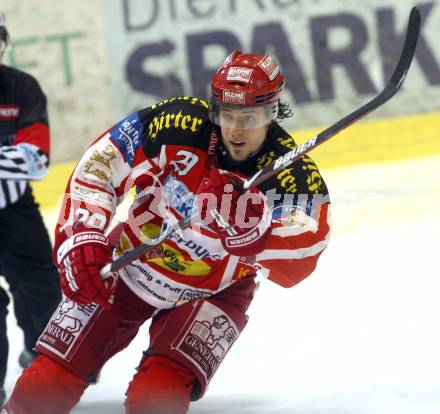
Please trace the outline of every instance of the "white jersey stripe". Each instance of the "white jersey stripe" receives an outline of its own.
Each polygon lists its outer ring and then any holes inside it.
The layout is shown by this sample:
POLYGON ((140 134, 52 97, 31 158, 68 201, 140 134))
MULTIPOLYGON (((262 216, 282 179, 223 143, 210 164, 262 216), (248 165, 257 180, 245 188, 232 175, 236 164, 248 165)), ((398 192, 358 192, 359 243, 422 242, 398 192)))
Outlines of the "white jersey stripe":
POLYGON ((324 250, 328 244, 328 236, 326 239, 315 244, 309 247, 292 250, 282 249, 273 250, 271 249, 266 250, 261 253, 256 255, 256 261, 265 260, 282 260, 301 259, 313 256, 324 250))
POLYGON ((225 288, 230 285, 235 270, 240 257, 231 255, 229 257, 228 263, 225 269, 222 279, 220 283, 220 287, 221 289, 225 288))
POLYGON ((24 194, 27 186, 27 182, 23 180, 24 181, 6 180, 0 180, 0 209, 6 208, 9 205, 18 201, 20 197, 24 194))

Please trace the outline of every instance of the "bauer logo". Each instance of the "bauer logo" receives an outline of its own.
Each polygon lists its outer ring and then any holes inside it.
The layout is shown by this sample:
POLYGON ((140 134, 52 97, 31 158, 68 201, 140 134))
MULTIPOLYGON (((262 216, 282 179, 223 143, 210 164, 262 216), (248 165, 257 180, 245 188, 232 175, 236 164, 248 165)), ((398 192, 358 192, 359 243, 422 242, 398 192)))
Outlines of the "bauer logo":
POLYGON ((101 242, 106 243, 107 239, 105 236, 97 233, 84 233, 86 234, 81 234, 76 236, 74 240, 74 243, 78 243, 90 241, 97 241, 101 242))
POLYGON ((272 169, 275 170, 282 167, 287 167, 292 161, 296 157, 303 154, 311 149, 316 144, 317 136, 316 136, 305 142, 299 146, 288 152, 283 156, 278 158, 273 165, 272 169))
POLYGON ((237 91, 223 90, 223 102, 226 103, 242 105, 246 104, 245 103, 246 98, 246 94, 245 92, 237 91))
POLYGON ((254 69, 242 67, 237 67, 233 66, 235 67, 230 67, 228 70, 227 76, 227 80, 234 81, 238 81, 248 83, 252 74, 253 70, 254 69))
POLYGON ((258 64, 258 65, 266 74, 271 81, 276 77, 279 72, 279 66, 275 58, 271 55, 267 53, 258 64))

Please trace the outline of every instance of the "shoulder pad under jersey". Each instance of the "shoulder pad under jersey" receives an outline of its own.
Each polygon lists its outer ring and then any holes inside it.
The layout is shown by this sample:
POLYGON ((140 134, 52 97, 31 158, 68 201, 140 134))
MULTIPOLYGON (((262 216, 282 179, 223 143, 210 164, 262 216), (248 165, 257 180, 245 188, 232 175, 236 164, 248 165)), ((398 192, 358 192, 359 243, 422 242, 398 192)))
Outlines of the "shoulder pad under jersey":
MULTIPOLYGON (((271 189, 275 189, 282 194, 321 194, 327 197, 328 193, 326 185, 315 163, 309 156, 305 155, 288 167, 283 169, 277 174, 258 186, 263 192, 271 189)), ((296 143, 289 133, 276 124, 270 136, 268 144, 264 146, 258 155, 256 163, 257 171, 276 161, 277 159, 297 146, 296 143)))
POLYGON ((206 140, 204 132, 210 125, 208 114, 208 103, 198 98, 186 97, 178 97, 169 99, 144 110, 139 112, 141 121, 144 125, 144 130, 145 138, 142 143, 144 151, 147 156, 153 157, 157 155, 162 145, 174 145, 194 147, 203 147, 206 140))

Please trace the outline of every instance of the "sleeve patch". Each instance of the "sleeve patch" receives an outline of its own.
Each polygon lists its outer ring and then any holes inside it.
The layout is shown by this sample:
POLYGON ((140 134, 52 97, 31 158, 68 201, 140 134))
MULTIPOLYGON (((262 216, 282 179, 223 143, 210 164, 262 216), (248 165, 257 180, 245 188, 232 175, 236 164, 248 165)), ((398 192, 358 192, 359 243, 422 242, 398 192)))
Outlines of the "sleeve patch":
POLYGON ((119 147, 129 165, 133 166, 134 155, 140 144, 141 138, 142 126, 137 113, 126 118, 115 126, 110 132, 111 138, 119 147))
POLYGON ((48 160, 48 156, 36 146, 31 144, 22 143, 17 145, 17 149, 19 150, 23 157, 26 163, 27 167, 27 172, 30 178, 35 180, 43 178, 47 173, 49 161, 48 160))

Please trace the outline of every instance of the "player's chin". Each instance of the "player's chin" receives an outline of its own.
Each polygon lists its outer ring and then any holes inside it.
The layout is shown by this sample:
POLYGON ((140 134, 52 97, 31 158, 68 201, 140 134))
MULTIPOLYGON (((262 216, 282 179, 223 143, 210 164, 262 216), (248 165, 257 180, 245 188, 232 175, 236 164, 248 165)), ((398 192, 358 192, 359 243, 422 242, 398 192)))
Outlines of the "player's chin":
POLYGON ((228 149, 232 158, 237 161, 241 161, 246 160, 250 152, 246 145, 246 144, 232 144, 228 145, 228 149))
POLYGON ((244 161, 249 158, 249 156, 248 152, 236 151, 230 151, 231 158, 235 161, 239 162, 244 161))

